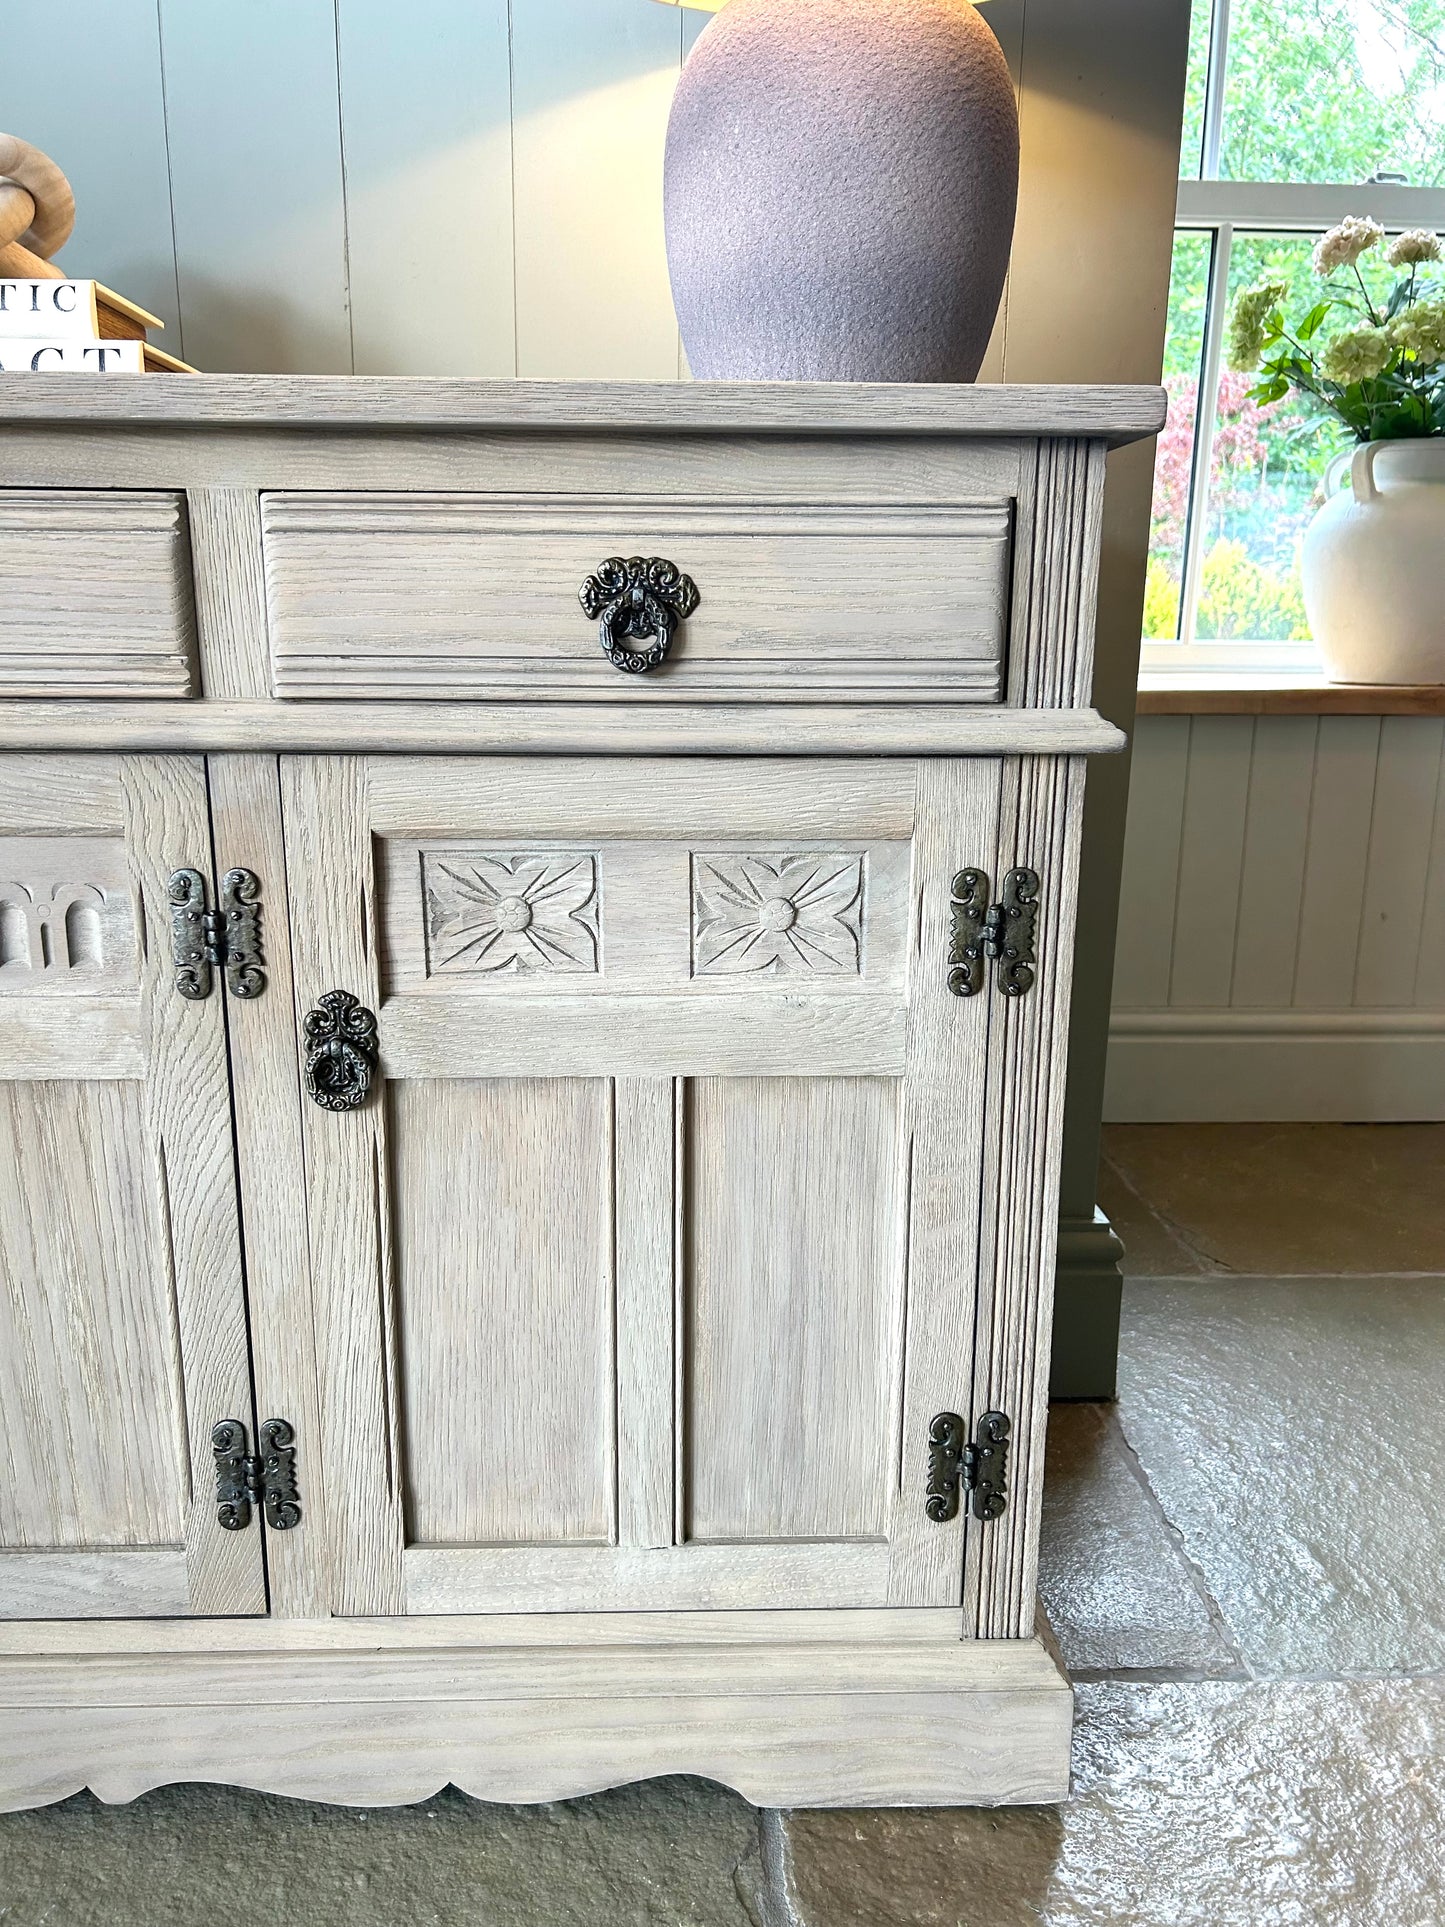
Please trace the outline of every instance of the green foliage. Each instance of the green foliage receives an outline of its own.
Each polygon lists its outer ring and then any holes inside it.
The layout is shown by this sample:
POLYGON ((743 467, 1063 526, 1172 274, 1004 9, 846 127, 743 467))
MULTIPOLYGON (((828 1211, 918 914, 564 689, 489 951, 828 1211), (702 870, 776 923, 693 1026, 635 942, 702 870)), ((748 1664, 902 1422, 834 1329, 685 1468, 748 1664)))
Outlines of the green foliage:
MULTIPOLYGON (((1233 0, 1220 175, 1238 180, 1362 183, 1380 170, 1403 173, 1413 185, 1428 186, 1445 182, 1445 0, 1246 0, 1233 0)), ((1191 44, 1190 94, 1202 96, 1207 49, 1191 44)), ((1208 0, 1195 0, 1194 28, 1210 14, 1208 0)))
POLYGON ((1151 554, 1147 565, 1142 633, 1146 640, 1172 641, 1176 638, 1178 629, 1180 584, 1164 559, 1151 554))
POLYGON ((1165 344, 1164 376, 1198 376, 1202 359, 1211 254, 1211 237, 1200 232, 1177 231, 1174 241, 1165 344))
POLYGON ((1290 288, 1282 282, 1245 290, 1236 297, 1231 328, 1236 367, 1257 366, 1259 378, 1249 394, 1258 404, 1271 406, 1295 390, 1341 422, 1359 442, 1445 434, 1445 309, 1436 286, 1422 278, 1419 263, 1385 276, 1379 263, 1365 261, 1382 232, 1374 227, 1373 238, 1359 238, 1369 224, 1351 218, 1322 238, 1317 248, 1326 252, 1323 268, 1332 272, 1323 294, 1297 322, 1287 319, 1284 302, 1290 288))
POLYGON ((1219 540, 1204 555, 1201 568, 1198 630, 1201 635, 1221 639, 1272 640, 1308 639, 1309 629, 1296 573, 1284 578, 1253 560, 1240 540, 1219 540))

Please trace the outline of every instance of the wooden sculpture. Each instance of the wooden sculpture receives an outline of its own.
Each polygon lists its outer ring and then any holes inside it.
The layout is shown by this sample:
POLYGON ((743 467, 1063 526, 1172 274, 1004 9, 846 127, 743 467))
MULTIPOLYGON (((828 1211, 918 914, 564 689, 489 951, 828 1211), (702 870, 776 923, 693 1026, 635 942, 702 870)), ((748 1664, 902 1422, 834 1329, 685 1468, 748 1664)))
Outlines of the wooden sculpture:
POLYGON ((72 234, 75 217, 74 195, 65 174, 47 155, 31 144, 12 135, 0 134, 0 275, 21 278, 64 278, 62 271, 51 264, 51 258, 72 234))

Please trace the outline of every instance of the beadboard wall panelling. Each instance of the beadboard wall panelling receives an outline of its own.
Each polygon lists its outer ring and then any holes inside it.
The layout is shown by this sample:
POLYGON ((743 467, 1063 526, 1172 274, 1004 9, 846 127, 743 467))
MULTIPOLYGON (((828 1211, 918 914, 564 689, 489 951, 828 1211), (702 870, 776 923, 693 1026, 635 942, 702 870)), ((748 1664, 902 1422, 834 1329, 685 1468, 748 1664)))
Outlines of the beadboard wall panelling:
POLYGON ((1381 720, 1373 717, 1320 718, 1306 845, 1304 886, 1297 936, 1292 1003, 1307 1009, 1343 1008, 1353 1005, 1365 876, 1381 742, 1381 720))
POLYGON ((664 257, 661 185, 666 120, 682 59, 681 11, 632 0, 520 0, 512 8, 514 198, 518 375, 677 379, 680 349, 664 257))
POLYGON ((516 360, 512 235, 511 82, 507 0, 346 0, 335 0, 354 372, 388 374, 512 376, 516 360))
MULTIPOLYGON (((240 8, 226 0, 159 0, 178 284, 188 358, 203 369, 303 373, 349 372, 352 368, 334 0, 249 0, 240 8)), ((77 127, 55 152, 63 166, 82 133, 77 127)), ((69 247, 63 259, 74 273, 82 270, 80 251, 69 247)))
POLYGON ((1136 738, 1106 1106, 1114 1121, 1445 1118, 1445 722, 1411 717, 1163 717, 1142 719, 1136 738))
POLYGON ((95 276, 154 310, 167 324, 166 345, 204 370, 674 379, 685 372, 667 279, 660 184, 667 115, 683 55, 706 25, 706 16, 631 0, 355 0, 114 0, 101 31, 82 0, 55 0, 6 18, 0 125, 53 152, 75 185, 81 219, 59 262, 72 274, 95 276))
POLYGON ((94 0, 45 0, 45 4, 7 5, 3 13, 3 58, 0 62, 0 128, 29 140, 60 160, 76 192, 76 229, 62 256, 70 272, 101 280, 154 313, 167 325, 162 345, 180 356, 185 352, 177 285, 157 0, 110 0, 99 13, 94 0))

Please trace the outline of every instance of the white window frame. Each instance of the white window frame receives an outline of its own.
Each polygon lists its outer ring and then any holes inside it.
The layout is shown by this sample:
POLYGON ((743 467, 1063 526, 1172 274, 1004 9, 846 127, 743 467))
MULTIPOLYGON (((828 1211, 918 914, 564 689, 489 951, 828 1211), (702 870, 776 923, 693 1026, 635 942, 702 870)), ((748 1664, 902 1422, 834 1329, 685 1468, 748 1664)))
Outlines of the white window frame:
POLYGON ((1304 184, 1219 179, 1232 0, 1212 0, 1199 179, 1180 179, 1175 230, 1203 234, 1211 242, 1203 342, 1181 579, 1178 639, 1144 638, 1140 664, 1146 671, 1248 671, 1260 674, 1319 673, 1319 657, 1313 643, 1254 641, 1200 641, 1197 636, 1201 568, 1208 517, 1208 493, 1226 329, 1230 260, 1234 234, 1273 231, 1318 235, 1348 214, 1367 213, 1391 230, 1420 226, 1445 232, 1445 188, 1420 188, 1389 183, 1304 184))

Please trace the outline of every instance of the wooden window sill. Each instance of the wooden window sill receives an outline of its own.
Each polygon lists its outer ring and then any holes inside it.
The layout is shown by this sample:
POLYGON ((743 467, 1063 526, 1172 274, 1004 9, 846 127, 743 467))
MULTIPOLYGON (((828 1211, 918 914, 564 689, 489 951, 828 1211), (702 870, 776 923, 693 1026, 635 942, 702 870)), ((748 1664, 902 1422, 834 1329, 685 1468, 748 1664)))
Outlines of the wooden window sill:
POLYGON ((1330 684, 1322 678, 1295 673, 1250 675, 1227 671, 1214 676, 1197 670, 1183 673, 1141 672, 1137 708, 1138 715, 1240 714, 1323 715, 1445 715, 1445 684, 1407 685, 1330 684))

